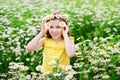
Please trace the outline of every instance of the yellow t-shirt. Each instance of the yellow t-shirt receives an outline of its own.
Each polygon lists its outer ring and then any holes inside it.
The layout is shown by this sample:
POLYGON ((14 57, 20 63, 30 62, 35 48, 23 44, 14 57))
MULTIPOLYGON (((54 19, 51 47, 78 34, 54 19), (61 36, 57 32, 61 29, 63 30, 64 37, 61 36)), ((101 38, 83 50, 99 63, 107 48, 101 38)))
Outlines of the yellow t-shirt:
MULTIPOLYGON (((42 73, 43 72, 52 72, 52 67, 51 63, 55 61, 56 57, 59 59, 59 63, 62 65, 67 66, 65 65, 70 65, 70 59, 67 55, 66 51, 65 50, 65 44, 63 39, 62 41, 57 43, 51 38, 49 38, 45 37, 44 45, 43 56, 42 73)), ((72 40, 75 38, 71 37, 69 38, 72 40)))

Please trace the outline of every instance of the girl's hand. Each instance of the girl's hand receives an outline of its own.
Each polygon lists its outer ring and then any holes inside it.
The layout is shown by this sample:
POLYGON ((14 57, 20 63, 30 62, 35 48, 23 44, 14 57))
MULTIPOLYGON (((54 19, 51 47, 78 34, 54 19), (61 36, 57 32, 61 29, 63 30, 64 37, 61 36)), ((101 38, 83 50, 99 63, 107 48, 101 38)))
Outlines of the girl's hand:
POLYGON ((63 37, 66 35, 68 35, 68 31, 69 31, 68 25, 64 26, 66 27, 62 27, 62 31, 63 37))
POLYGON ((43 20, 42 19, 41 26, 41 33, 45 35, 47 31, 47 28, 45 28, 45 22, 47 21, 43 20))

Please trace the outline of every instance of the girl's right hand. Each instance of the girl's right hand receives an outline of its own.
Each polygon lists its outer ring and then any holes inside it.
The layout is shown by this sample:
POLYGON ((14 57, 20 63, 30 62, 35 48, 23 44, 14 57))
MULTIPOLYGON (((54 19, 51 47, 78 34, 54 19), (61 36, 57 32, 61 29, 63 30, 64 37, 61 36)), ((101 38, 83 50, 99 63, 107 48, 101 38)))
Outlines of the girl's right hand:
POLYGON ((47 28, 45 28, 45 22, 47 21, 43 20, 42 19, 41 26, 41 32, 44 36, 46 34, 47 30, 47 28))

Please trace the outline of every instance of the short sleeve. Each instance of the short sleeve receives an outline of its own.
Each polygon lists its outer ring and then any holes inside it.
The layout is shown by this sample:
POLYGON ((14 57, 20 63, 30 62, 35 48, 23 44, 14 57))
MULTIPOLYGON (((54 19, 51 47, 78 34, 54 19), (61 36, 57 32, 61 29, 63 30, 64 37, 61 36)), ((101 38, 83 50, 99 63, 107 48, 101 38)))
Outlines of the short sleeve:
POLYGON ((74 41, 74 37, 70 36, 70 40, 74 41))

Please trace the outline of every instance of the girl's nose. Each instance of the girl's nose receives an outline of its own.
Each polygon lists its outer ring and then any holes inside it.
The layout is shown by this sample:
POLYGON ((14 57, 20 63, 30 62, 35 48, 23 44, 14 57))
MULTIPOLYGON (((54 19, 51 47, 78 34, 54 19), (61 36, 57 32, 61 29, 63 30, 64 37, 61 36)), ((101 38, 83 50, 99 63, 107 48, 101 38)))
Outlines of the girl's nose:
POLYGON ((53 28, 53 31, 56 31, 56 28, 53 28))

